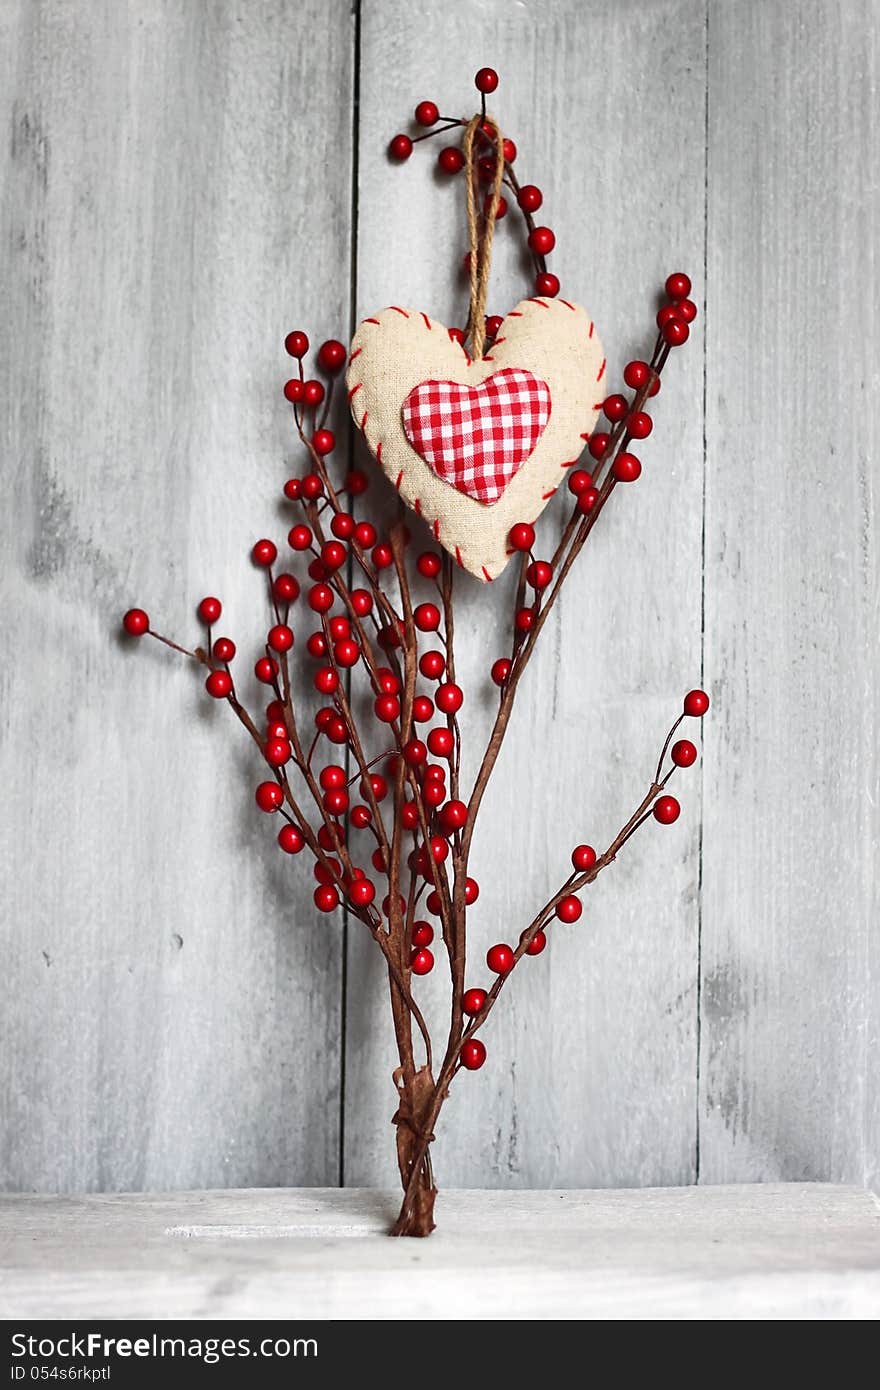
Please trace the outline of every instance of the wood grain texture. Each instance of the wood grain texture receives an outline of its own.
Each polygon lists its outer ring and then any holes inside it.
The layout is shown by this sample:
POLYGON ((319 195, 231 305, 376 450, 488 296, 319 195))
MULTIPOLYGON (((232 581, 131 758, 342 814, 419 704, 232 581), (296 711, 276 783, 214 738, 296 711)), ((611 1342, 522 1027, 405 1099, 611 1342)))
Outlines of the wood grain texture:
POLYGON ((246 665, 258 644, 259 581, 247 561, 248 546, 272 524, 290 429, 280 392, 286 365, 281 343, 294 309, 318 336, 346 319, 350 254, 350 103, 353 29, 347 7, 306 4, 4 3, 0 9, 4 118, 2 149, 2 382, 6 487, 2 596, 7 650, 19 654, 2 665, 2 856, 5 881, 0 1176, 4 1188, 72 1190, 337 1180, 340 1069, 341 931, 314 923, 309 878, 285 861, 251 807, 256 765, 224 709, 206 709, 198 673, 156 648, 134 652, 115 640, 122 608, 143 601, 158 627, 195 642, 194 604, 204 592, 219 592, 246 665))
POLYGON ((353 1189, 202 1192, 148 1197, 0 1198, 0 1317, 11 1318, 291 1318, 427 1319, 803 1319, 874 1318, 880 1305, 880 1211, 875 1200, 859 1190, 819 1185, 768 1185, 608 1192, 454 1192, 442 1197, 439 1230, 429 1241, 391 1240, 385 1233, 396 1208, 393 1193, 353 1189))
MULTIPOLYGON (((194 600, 218 591, 246 665, 255 654, 259 585, 245 558, 253 538, 285 529, 272 499, 294 453, 281 394, 283 333, 298 322, 316 339, 348 329, 355 224, 360 313, 400 300, 461 323, 467 287, 454 273, 466 245, 462 189, 434 173, 435 146, 392 168, 384 147, 422 95, 461 115, 473 109, 472 71, 489 62, 503 74, 494 109, 520 147, 519 176, 542 185, 564 288, 590 308, 608 348, 610 384, 649 343, 655 291, 670 268, 693 273, 702 311, 691 342, 667 373, 639 486, 620 492, 580 561, 524 684, 473 851, 482 893, 472 917, 473 984, 490 941, 510 939, 562 878, 575 839, 605 845, 642 794, 670 714, 701 673, 714 698, 701 771, 681 777, 682 819, 672 828, 647 827, 589 894, 583 919, 519 972, 486 1030, 487 1068, 457 1081, 436 1145, 439 1184, 564 1187, 815 1178, 880 1183, 876 461, 877 379, 876 0, 523 0, 450 0, 414 8, 396 0, 231 4, 229 0, 0 0, 0 197, 4 506, 0 584, 6 657, 0 667, 0 846, 4 873, 0 1029, 0 1186, 15 1192, 336 1182, 391 1183, 394 1055, 380 955, 350 927, 345 987, 340 923, 315 919, 308 866, 283 862, 250 807, 254 763, 221 709, 206 709, 197 676, 157 650, 133 652, 113 639, 121 608, 143 601, 159 626, 192 641, 194 600), (357 10, 361 31, 359 121, 353 104, 357 10), (354 128, 360 164, 355 207, 351 184, 354 128)), ((464 579, 456 616, 470 774, 492 715, 486 668, 502 648, 510 580, 491 592, 464 579)), ((513 231, 499 227, 490 312, 504 312, 527 284, 513 231)), ((440 1030, 447 1011, 440 971, 418 987, 440 1030)))
POLYGON ((876 1182, 878 1154, 876 857, 878 840, 877 695, 876 448, 878 330, 875 261, 878 236, 876 4, 756 3, 712 8, 710 27, 707 404, 706 679, 715 696, 714 716, 705 723, 701 1091, 701 1177, 708 1181, 825 1178, 876 1182))
MULTIPOLYGON (((473 71, 487 60, 503 74, 490 106, 519 145, 518 177, 539 183, 560 248, 551 259, 566 294, 588 306, 608 351, 608 383, 616 383, 627 358, 651 347, 657 289, 672 267, 703 263, 705 28, 702 9, 689 2, 637 5, 452 0, 425 13, 401 1, 363 6, 357 301, 361 315, 400 302, 455 324, 466 317, 467 287, 457 268, 467 247, 463 185, 435 173, 436 150, 418 152, 403 169, 387 163, 386 141, 414 98, 430 96, 455 115, 473 114, 473 71), (641 133, 637 177, 627 177, 634 129, 641 133)), ((553 932, 548 952, 518 973, 484 1032, 490 1060, 480 1075, 459 1077, 438 1129, 436 1164, 440 1184, 520 1186, 683 1183, 695 1174, 698 783, 684 789, 688 815, 670 833, 651 826, 591 892, 581 924, 553 932)), ((571 579, 519 695, 511 732, 481 814, 471 862, 482 893, 469 918, 470 984, 486 982, 485 950, 495 940, 513 940, 568 873, 570 849, 583 838, 604 848, 644 794, 666 729, 699 672, 702 461, 702 366, 699 328, 692 349, 672 365, 655 411, 658 428, 645 450, 645 485, 619 493, 571 579)), ((366 942, 351 941, 348 1043, 346 1179, 355 1183, 388 1181, 393 1041, 384 1016, 384 980, 366 942)), ((469 700, 463 712, 465 775, 473 779, 497 699, 488 666, 507 649, 513 574, 488 589, 462 575, 458 590, 456 661, 469 700)), ((504 313, 528 288, 512 217, 498 229, 488 312, 504 313)), ((418 988, 432 1003, 438 1031, 447 1026, 447 972, 418 988)), ((547 509, 541 531, 547 551, 563 515, 562 498, 547 509)))

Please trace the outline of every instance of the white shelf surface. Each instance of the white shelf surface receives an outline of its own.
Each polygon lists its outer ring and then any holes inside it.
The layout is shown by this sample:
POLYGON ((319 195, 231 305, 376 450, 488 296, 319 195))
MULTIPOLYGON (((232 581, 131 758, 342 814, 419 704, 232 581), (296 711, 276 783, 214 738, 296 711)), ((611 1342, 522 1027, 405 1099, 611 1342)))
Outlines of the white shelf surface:
POLYGON ((4 1319, 225 1318, 662 1319, 872 1319, 880 1316, 880 1202, 861 1189, 817 1183, 592 1191, 446 1191, 437 1198, 438 1230, 428 1240, 390 1239, 385 1233, 397 1210, 397 1194, 357 1189, 282 1189, 68 1197, 14 1194, 0 1197, 0 1314, 4 1319))

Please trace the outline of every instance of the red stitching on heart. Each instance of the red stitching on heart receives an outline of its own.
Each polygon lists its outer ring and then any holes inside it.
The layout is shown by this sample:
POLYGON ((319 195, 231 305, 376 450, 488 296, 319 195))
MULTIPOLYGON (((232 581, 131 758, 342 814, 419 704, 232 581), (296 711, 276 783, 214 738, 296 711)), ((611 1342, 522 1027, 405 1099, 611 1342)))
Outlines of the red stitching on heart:
POLYGON ((363 383, 358 382, 349 392, 348 395, 349 404, 351 402, 356 394, 362 387, 363 383))
POLYGON ((416 498, 413 505, 413 510, 417 516, 422 516, 422 507, 420 499, 416 498))
POLYGON ((363 433, 365 426, 368 417, 368 412, 365 410, 359 426, 359 427, 363 433))
POLYGON ((408 312, 401 308, 393 305, 389 306, 391 310, 396 312, 403 316, 404 318, 409 319, 410 316, 408 312))
POLYGON ((539 298, 531 297, 526 302, 538 304, 546 309, 549 308, 548 302, 539 298))
POLYGON ((594 324, 591 320, 589 327, 588 337, 591 339, 593 335, 594 328, 594 324))
POLYGON ((564 305, 568 308, 573 311, 575 310, 575 306, 568 301, 560 298, 557 302, 558 302, 564 305))
POLYGON ((606 364, 606 360, 607 359, 603 358, 596 380, 597 382, 601 380, 605 372, 606 364))
POLYGON ((549 491, 543 494, 542 495, 542 500, 547 500, 555 495, 557 488, 554 488, 549 491))
POLYGON ((488 582, 493 582, 493 577, 488 571, 485 566, 482 566, 482 572, 488 582))
POLYGON ((361 346, 352 352, 349 357, 349 365, 362 353, 363 349, 361 346))
POLYGON ((456 544, 455 551, 455 556, 456 560, 460 567, 463 567, 463 563, 459 546, 456 544))
POLYGON ((395 485, 396 489, 399 491, 404 474, 403 470, 401 470, 398 475, 395 485))
POLYGON ((423 311, 421 316, 427 329, 430 330, 432 329, 432 325, 427 315, 423 311))
POLYGON ((381 441, 377 443, 376 450, 376 456, 377 463, 381 464, 382 452, 382 443, 381 441))
POLYGON ((369 317, 362 322, 376 325, 381 326, 380 320, 373 317, 369 317))

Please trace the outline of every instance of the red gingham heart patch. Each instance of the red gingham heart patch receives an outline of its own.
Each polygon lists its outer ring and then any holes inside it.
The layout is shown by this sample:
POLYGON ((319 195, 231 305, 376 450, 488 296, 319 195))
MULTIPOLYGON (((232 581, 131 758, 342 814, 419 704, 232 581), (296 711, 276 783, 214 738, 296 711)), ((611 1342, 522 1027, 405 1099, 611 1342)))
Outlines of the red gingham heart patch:
POLYGON ((464 494, 488 505, 497 502, 514 476, 532 453, 550 417, 551 403, 549 386, 526 369, 510 368, 495 373, 478 386, 472 387, 451 381, 426 381, 415 387, 404 400, 402 411, 404 431, 411 445, 436 474, 464 494))

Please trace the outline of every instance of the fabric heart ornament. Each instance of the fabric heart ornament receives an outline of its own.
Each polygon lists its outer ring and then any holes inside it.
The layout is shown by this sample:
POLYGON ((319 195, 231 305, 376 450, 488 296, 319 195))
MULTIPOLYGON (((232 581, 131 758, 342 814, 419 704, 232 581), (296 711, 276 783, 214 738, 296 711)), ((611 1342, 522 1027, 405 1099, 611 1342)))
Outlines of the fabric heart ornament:
POLYGON ((426 520, 440 544, 468 571, 486 582, 499 576, 510 558, 509 531, 517 521, 535 521, 582 453, 601 404, 605 359, 591 318, 581 307, 560 299, 531 298, 522 302, 505 317, 489 353, 475 362, 442 324, 417 311, 393 306, 362 321, 355 335, 347 368, 351 412, 379 466, 412 509, 426 520))

